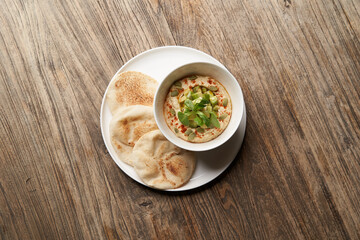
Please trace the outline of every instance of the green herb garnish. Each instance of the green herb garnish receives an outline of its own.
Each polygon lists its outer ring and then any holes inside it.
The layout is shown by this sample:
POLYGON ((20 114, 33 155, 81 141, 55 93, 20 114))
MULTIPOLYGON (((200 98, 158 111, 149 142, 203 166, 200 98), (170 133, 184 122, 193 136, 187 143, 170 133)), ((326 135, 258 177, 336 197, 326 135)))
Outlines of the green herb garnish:
POLYGON ((178 114, 179 121, 184 125, 187 126, 189 126, 189 120, 187 116, 183 113, 179 111, 178 114))
POLYGON ((210 121, 209 117, 206 116, 203 112, 199 111, 198 110, 197 114, 203 121, 206 126, 209 127, 210 127, 210 121))
MULTIPOLYGON (((219 89, 211 88, 207 88, 199 86, 195 86, 192 90, 185 90, 184 94, 180 96, 179 102, 182 110, 177 113, 178 118, 181 123, 186 126, 189 127, 185 133, 188 137, 188 140, 192 140, 197 135, 192 131, 195 129, 202 134, 206 128, 220 128, 219 117, 217 116, 217 112, 219 108, 218 98, 214 95, 213 91, 217 91, 219 89)), ((225 116, 222 116, 220 119, 223 120, 225 116)))
POLYGON ((198 126, 202 126, 204 123, 202 119, 200 117, 196 116, 194 119, 194 121, 197 125, 198 126))

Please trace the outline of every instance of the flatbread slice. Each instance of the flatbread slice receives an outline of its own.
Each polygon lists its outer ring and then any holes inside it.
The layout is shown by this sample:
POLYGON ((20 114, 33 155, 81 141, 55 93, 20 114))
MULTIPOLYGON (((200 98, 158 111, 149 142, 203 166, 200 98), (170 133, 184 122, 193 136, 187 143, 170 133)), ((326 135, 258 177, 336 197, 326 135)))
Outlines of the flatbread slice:
POLYGON ((177 147, 166 139, 158 129, 144 134, 136 143, 133 150, 133 165, 136 172, 145 184, 154 188, 161 189, 171 189, 180 187, 189 181, 194 171, 196 164, 196 158, 194 153, 177 147))
POLYGON ((122 107, 133 105, 139 105, 152 106, 154 97, 158 84, 156 80, 142 73, 134 71, 129 71, 118 74, 116 77, 111 83, 108 90, 107 97, 107 103, 113 116, 116 110, 122 107))
POLYGON ((110 137, 112 145, 116 152, 120 160, 132 166, 132 154, 133 148, 135 144, 142 135, 153 130, 158 129, 154 118, 153 111, 152 107, 139 105, 129 106, 118 109, 112 119, 110 123, 110 137))

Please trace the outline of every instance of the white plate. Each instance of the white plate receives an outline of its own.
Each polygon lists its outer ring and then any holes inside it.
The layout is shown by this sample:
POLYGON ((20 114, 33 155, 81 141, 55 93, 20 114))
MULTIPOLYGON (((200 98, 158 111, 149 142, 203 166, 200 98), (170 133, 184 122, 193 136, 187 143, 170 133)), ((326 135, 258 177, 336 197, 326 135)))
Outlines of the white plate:
MULTIPOLYGON (((196 62, 207 62, 215 64, 225 68, 219 61, 207 54, 198 50, 192 48, 177 46, 166 46, 148 50, 136 56, 123 65, 114 76, 121 72, 129 71, 131 70, 141 72, 150 76, 159 81, 163 79, 169 73, 176 68, 187 63, 196 62)), ((240 149, 245 134, 246 122, 246 111, 244 102, 244 113, 239 127, 231 139, 220 147, 209 151, 197 153, 197 165, 194 173, 189 182, 180 188, 167 190, 165 191, 181 191, 193 189, 201 186, 213 180, 223 172, 232 162, 240 149)), ((105 144, 111 156, 120 169, 133 179, 141 184, 145 185, 138 176, 132 167, 121 161, 117 156, 110 141, 109 126, 112 116, 105 99, 108 89, 106 89, 102 102, 100 116, 100 122, 102 134, 105 144)))

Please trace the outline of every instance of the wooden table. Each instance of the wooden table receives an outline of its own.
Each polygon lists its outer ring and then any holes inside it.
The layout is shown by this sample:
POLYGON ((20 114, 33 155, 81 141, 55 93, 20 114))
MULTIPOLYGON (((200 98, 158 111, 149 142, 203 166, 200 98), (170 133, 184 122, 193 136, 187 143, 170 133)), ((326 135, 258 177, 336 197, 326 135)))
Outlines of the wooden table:
POLYGON ((0 9, 0 159, 0 235, 2 239, 253 239, 360 239, 360 0, 309 1, 294 0, 248 1, 125 1, 85 0, 29 1, 3 0, 0 9), (215 181, 197 190, 181 193, 169 193, 152 190, 135 182, 120 170, 108 154, 101 135, 99 115, 103 94, 113 74, 128 60, 146 50, 163 45, 183 45, 201 50, 220 60, 236 77, 243 91, 247 109, 247 128, 243 146, 230 168, 215 181))

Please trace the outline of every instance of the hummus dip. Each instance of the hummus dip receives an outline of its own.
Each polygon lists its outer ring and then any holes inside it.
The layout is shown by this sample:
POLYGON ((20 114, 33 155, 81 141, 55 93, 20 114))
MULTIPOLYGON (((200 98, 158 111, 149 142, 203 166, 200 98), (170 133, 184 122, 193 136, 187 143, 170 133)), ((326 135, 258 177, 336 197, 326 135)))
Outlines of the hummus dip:
POLYGON ((227 91, 218 81, 208 76, 193 75, 177 81, 171 86, 165 100, 164 107, 164 112, 165 120, 168 126, 175 135, 184 140, 195 143, 201 143, 209 141, 220 135, 226 128, 231 118, 232 107, 231 100, 227 91))

